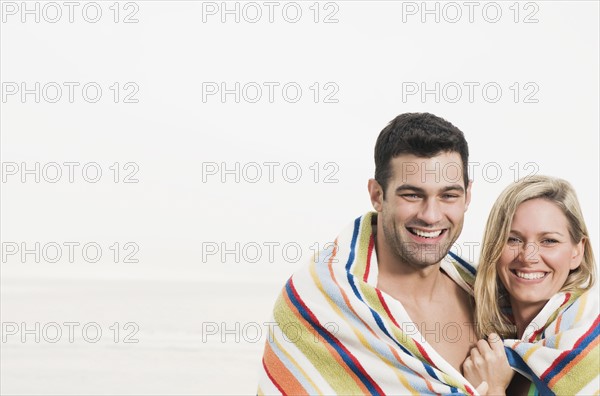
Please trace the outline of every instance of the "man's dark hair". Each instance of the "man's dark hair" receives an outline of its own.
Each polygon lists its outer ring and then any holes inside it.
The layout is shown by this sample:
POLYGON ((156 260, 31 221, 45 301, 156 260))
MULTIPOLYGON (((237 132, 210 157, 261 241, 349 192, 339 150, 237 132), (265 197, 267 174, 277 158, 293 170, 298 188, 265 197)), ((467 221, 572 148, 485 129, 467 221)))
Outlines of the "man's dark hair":
POLYGON ((392 175, 391 160, 395 157, 404 154, 411 154, 419 157, 430 158, 444 152, 458 152, 462 160, 464 184, 466 189, 468 185, 468 145, 462 132, 448 121, 429 113, 404 113, 392 120, 380 133, 375 146, 375 180, 382 186, 385 200, 385 193, 389 179, 392 175))

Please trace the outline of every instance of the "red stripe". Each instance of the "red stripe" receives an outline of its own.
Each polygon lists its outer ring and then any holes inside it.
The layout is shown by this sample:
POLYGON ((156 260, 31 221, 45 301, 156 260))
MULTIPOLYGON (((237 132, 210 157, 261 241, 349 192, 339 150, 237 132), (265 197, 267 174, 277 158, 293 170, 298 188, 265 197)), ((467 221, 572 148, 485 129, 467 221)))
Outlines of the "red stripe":
MULTIPOLYGON (((535 331, 529 338, 529 342, 531 343, 535 342, 536 339, 538 335, 545 331, 546 329, 545 327, 541 327, 541 328, 535 331)), ((565 296, 565 298, 561 304, 558 309, 562 308, 569 300, 571 296, 571 293, 566 293, 565 296)))
POLYGON ((582 351, 575 356, 575 358, 568 362, 561 371, 556 373, 556 374, 548 383, 548 387, 550 388, 554 387, 556 383, 567 375, 571 373, 572 368, 580 363, 580 361, 586 358, 592 350, 593 350, 598 346, 599 340, 598 338, 593 338, 593 341, 586 346, 582 351))
POLYGON ((397 327, 400 328, 399 324, 398 324, 393 316, 390 311, 388 306, 383 297, 379 289, 375 288, 375 290, 380 301, 384 309, 388 316, 397 327))
POLYGON ((594 321, 592 325, 584 335, 576 342, 575 347, 578 347, 589 334, 594 331, 594 330, 599 324, 600 320, 600 316, 597 316, 595 321, 594 321))
MULTIPOLYGON (((379 289, 375 288, 376 292, 381 303, 384 309, 388 316, 396 326, 402 330, 391 313, 379 289)), ((421 377, 425 382, 429 390, 434 394, 434 391, 430 384, 430 381, 428 380, 422 375, 416 371, 412 371, 421 377)), ((400 360, 400 356, 395 353, 393 354, 399 359, 400 363, 406 365, 401 358, 400 360)), ((426 353, 422 350, 422 355, 424 354, 429 362, 430 360, 426 353)), ((392 352, 396 352, 393 350, 392 348, 392 352)), ((391 350, 391 345, 390 348, 391 350)))
MULTIPOLYGON (((289 280, 290 287, 295 297, 302 306, 305 309, 309 316, 311 321, 316 324, 321 328, 325 330, 319 322, 316 317, 300 297, 294 285, 293 279, 289 280)), ((302 316, 300 313, 299 317, 302 318, 302 316)))
POLYGON ((565 351, 559 355, 548 369, 542 374, 540 378, 544 378, 559 364, 560 364, 563 358, 570 353, 580 345, 583 341, 598 325, 599 319, 600 321, 600 316, 598 316, 593 324, 583 336, 579 338, 572 349, 565 351))
POLYGON ((433 362, 421 345, 416 341, 414 341, 422 356, 429 362, 431 366, 437 369, 439 368, 433 363, 433 362))
POLYGON ((470 387, 469 386, 465 386, 465 388, 469 393, 469 394, 473 396, 474 394, 475 396, 475 390, 474 390, 470 387))
MULTIPOLYGON (((379 299, 384 309, 388 316, 392 321, 398 328, 402 329, 398 324, 395 319, 392 315, 379 289, 375 289, 377 293, 379 299)), ((414 342, 419 351, 424 358, 429 362, 431 366, 435 367, 437 370, 437 366, 433 363, 431 359, 423 348, 417 341, 413 339, 414 342)))
MULTIPOLYGON (((395 320, 390 311, 386 303, 381 294, 379 289, 375 289, 381 303, 388 316, 397 327, 401 329, 401 328, 395 320)), ((412 371, 416 374, 422 378, 430 391, 433 393, 435 393, 433 388, 430 383, 431 382, 417 371, 412 371)), ((391 346, 389 346, 390 349, 399 362, 405 366, 408 367, 401 358, 391 346)))
MULTIPOLYGON (((384 394, 384 392, 366 371, 363 367, 354 356, 333 334, 329 333, 332 340, 338 346, 349 356, 352 361, 361 372, 364 376, 371 384, 380 394, 384 394)), ((303 307, 309 315, 311 320, 315 323, 322 329, 327 332, 318 321, 312 312, 301 299, 296 290, 292 279, 290 279, 290 287, 295 296, 298 301, 303 307)))
POLYGON ((280 386, 275 380, 268 370, 264 360, 264 357, 262 361, 263 365, 263 366, 267 375, 271 381, 277 388, 281 393, 282 395, 286 395, 286 394, 282 388, 280 386))

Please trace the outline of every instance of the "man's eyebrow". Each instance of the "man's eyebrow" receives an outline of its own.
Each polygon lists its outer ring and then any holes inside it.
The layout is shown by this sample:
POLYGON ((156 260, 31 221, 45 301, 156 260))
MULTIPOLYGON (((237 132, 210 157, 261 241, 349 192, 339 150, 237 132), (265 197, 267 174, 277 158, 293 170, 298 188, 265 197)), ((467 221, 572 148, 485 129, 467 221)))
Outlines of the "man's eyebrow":
MULTIPOLYGON (((419 193, 425 193, 424 189, 413 185, 407 184, 403 184, 399 186, 395 189, 396 194, 397 193, 406 190, 413 191, 419 193)), ((457 191, 459 191, 463 193, 465 191, 463 186, 459 184, 455 184, 455 185, 446 186, 441 189, 440 192, 457 191)))
POLYGON ((444 187, 441 191, 444 192, 451 191, 455 191, 457 190, 463 193, 464 193, 464 186, 457 184, 453 185, 444 187))
POLYGON ((408 190, 420 193, 424 193, 426 191, 425 190, 419 187, 413 185, 407 184, 402 184, 395 189, 396 194, 397 193, 404 190, 408 190))

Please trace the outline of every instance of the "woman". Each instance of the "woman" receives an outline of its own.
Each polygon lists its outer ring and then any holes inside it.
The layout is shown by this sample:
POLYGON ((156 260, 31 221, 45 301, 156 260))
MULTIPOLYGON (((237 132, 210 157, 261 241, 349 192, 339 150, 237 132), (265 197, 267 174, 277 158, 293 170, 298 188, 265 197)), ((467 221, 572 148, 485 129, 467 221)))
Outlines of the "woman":
POLYGON ((544 176, 533 176, 522 179, 505 189, 494 204, 487 222, 475 286, 477 329, 479 337, 489 339, 479 341, 463 365, 465 376, 476 387, 484 380, 489 386, 489 394, 525 395, 530 394, 598 394, 600 348, 598 290, 594 288, 596 267, 588 233, 575 192, 570 184, 563 180, 544 176), (504 339, 504 349, 497 334, 504 339), (517 373, 514 377, 508 363, 517 373))

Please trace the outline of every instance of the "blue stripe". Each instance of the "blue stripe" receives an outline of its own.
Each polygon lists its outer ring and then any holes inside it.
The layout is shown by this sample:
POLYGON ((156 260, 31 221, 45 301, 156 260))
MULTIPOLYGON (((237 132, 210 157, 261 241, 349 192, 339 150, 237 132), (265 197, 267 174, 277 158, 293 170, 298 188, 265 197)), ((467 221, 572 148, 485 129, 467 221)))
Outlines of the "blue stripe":
POLYGON ((545 376, 544 381, 551 382, 552 378, 561 372, 565 367, 569 363, 585 349, 596 337, 600 336, 600 329, 599 325, 596 325, 593 331, 589 333, 581 343, 579 347, 570 351, 555 367, 552 371, 545 376))
POLYGON ((505 349, 510 366, 519 369, 521 372, 526 373, 529 378, 533 382, 537 389, 540 395, 555 395, 548 387, 545 383, 538 378, 534 373, 526 364, 518 353, 511 348, 505 347, 505 349))
POLYGON ((581 303, 584 301, 577 298, 564 310, 562 314, 562 319, 560 325, 559 331, 563 331, 568 329, 574 324, 576 315, 581 303))
POLYGON ((434 378, 438 379, 438 378, 433 370, 433 369, 430 365, 423 362, 423 365, 427 372, 434 378))
MULTIPOLYGON (((353 314, 351 314, 346 306, 342 295, 338 289, 338 285, 335 285, 329 274, 328 268, 325 264, 321 266, 317 266, 316 270, 319 277, 323 283, 324 291, 327 297, 332 299, 343 311, 347 312, 349 320, 351 321, 353 326, 360 330, 365 336, 370 344, 379 354, 383 356, 390 362, 397 362, 396 358, 389 349, 386 343, 379 339, 379 337, 374 337, 367 331, 368 327, 363 321, 353 314)), ((414 380, 411 385, 421 393, 426 393, 428 389, 424 378, 413 376, 414 380)), ((374 316, 379 328, 382 329, 389 338, 395 341, 391 335, 386 330, 381 318, 375 314, 374 316)), ((402 365, 395 366, 406 373, 414 374, 414 370, 402 365)), ((359 216, 359 222, 357 232, 354 236, 353 241, 356 242, 360 228, 360 222, 361 218, 359 216)), ((413 356, 403 346, 398 344, 398 345, 406 355, 413 356)), ((346 265, 347 273, 352 265, 353 261, 349 261, 346 265)), ((351 244, 352 251, 356 252, 356 243, 351 244)), ((360 300, 364 302, 356 289, 354 292, 360 300)), ((331 254, 323 254, 328 260, 331 254)), ((353 286, 352 281, 349 285, 353 286)))
MULTIPOLYGON (((573 325, 579 304, 583 300, 577 299, 570 302, 570 304, 566 307, 562 313, 559 313, 562 317, 558 331, 556 333, 560 333, 564 331, 569 329, 573 325)), ((556 349, 556 343, 559 339, 557 335, 558 334, 554 334, 545 338, 546 342, 546 347, 556 349)))
MULTIPOLYGON (((358 217, 354 223, 354 227, 350 250, 349 258, 345 268, 346 268, 347 278, 352 289, 357 298, 369 308, 378 326, 403 352, 412 357, 417 357, 395 339, 396 338, 391 335, 386 328, 381 317, 370 305, 365 303, 354 282, 354 277, 350 271, 351 266, 354 261, 355 255, 356 245, 360 228, 361 222, 365 217, 358 217)), ((440 379, 435 373, 432 367, 427 363, 423 361, 422 355, 419 359, 431 377, 439 381, 440 379)))
MULTIPOLYGON (((360 223, 361 217, 358 217, 354 222, 354 226, 352 239, 350 249, 349 257, 345 267, 347 273, 350 275, 350 268, 355 256, 355 251, 356 243, 360 226, 360 223)), ((354 289, 354 285, 350 285, 353 287, 354 289)))
MULTIPOLYGON (((288 368, 292 372, 294 376, 303 386, 305 391, 309 394, 317 394, 317 390, 313 387, 307 377, 301 373, 301 372, 292 361, 288 359, 288 358, 274 341, 272 338, 268 345, 270 345, 275 355, 280 359, 284 366, 288 368)), ((271 337, 271 335, 268 336, 271 337)))
POLYGON ((360 224, 362 217, 360 217, 355 220, 352 240, 351 242, 349 258, 345 268, 346 268, 347 278, 350 285, 354 293, 359 300, 367 305, 371 312, 379 328, 402 349, 402 351, 411 356, 415 356, 397 341, 388 331, 385 327, 381 318, 379 314, 364 301, 355 284, 353 280, 354 276, 350 273, 350 268, 354 260, 357 239, 360 227, 360 224))
POLYGON ((447 253, 455 260, 471 273, 472 275, 476 275, 476 271, 475 267, 474 267, 459 256, 454 253, 450 251, 447 253))
POLYGON ((308 313, 301 304, 295 297, 291 287, 291 280, 286 283, 286 291, 292 303, 308 323, 312 325, 315 330, 335 349, 346 364, 357 376, 372 394, 379 394, 371 382, 360 370, 351 359, 347 353, 336 343, 330 333, 324 329, 323 329, 321 325, 312 321, 308 313))

